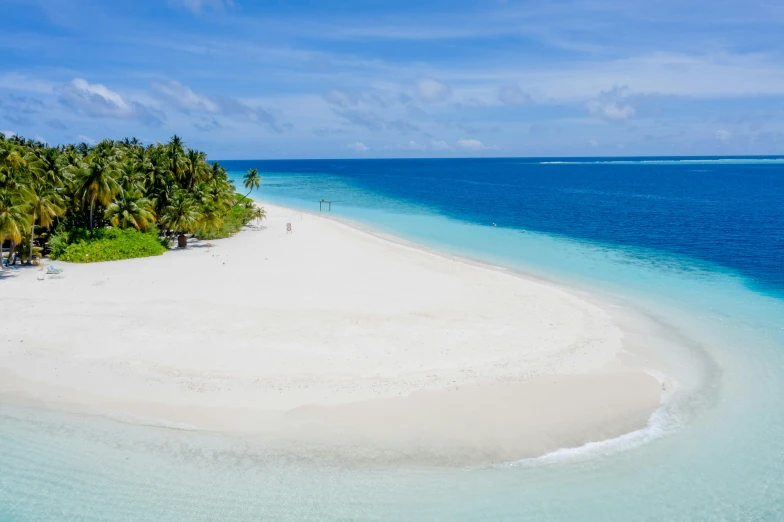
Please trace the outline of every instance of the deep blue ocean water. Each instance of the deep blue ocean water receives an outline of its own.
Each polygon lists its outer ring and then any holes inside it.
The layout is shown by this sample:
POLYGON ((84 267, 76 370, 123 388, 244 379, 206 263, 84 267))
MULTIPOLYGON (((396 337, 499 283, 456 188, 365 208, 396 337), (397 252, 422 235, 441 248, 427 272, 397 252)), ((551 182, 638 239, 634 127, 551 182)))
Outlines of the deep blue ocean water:
MULTIPOLYGON (((317 213, 321 198, 333 201, 331 215, 429 247, 520 270, 595 295, 606 293, 614 302, 643 311, 659 325, 654 333, 636 333, 661 360, 668 363, 679 386, 643 432, 533 460, 479 469, 355 468, 267 458, 262 449, 218 434, 133 425, 103 418, 43 411, 11 404, 0 395, 0 520, 317 520, 756 521, 784 521, 784 255, 784 158, 547 158, 541 159, 222 161, 241 189, 242 172, 257 167, 264 179, 254 198, 317 213)), ((295 230, 299 212, 290 210, 295 230)))

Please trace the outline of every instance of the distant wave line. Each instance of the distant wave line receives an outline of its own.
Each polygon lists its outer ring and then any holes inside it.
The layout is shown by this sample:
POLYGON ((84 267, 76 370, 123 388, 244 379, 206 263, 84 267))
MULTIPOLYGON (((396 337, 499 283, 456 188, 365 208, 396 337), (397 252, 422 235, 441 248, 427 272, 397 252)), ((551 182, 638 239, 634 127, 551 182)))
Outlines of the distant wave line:
POLYGON ((661 160, 621 160, 577 161, 543 161, 538 163, 542 165, 555 164, 575 165, 588 164, 603 165, 615 164, 626 165, 648 164, 657 165, 670 165, 687 164, 691 165, 710 164, 731 164, 735 165, 752 164, 784 164, 784 158, 762 158, 758 159, 724 158, 722 159, 695 159, 661 160))

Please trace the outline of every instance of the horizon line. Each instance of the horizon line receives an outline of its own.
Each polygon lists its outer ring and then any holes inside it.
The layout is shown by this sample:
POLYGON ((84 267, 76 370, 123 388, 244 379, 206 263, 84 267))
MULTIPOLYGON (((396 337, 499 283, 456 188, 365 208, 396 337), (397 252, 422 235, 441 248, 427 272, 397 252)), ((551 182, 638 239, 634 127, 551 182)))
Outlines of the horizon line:
POLYGON ((209 162, 236 161, 360 161, 393 160, 403 161, 410 160, 459 160, 463 159, 484 160, 502 160, 519 159, 528 160, 551 159, 647 159, 655 160, 668 159, 784 159, 784 154, 738 155, 690 155, 686 156, 674 155, 639 155, 617 156, 466 156, 412 157, 336 157, 332 158, 328 157, 274 158, 240 158, 210 159, 209 162))

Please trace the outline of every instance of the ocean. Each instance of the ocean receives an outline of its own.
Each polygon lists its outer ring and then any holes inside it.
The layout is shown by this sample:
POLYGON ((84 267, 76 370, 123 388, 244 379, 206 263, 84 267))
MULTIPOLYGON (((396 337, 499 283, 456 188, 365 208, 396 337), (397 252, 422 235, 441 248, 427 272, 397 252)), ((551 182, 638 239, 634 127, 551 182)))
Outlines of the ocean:
POLYGON ((599 158, 251 161, 222 161, 241 189, 241 174, 250 167, 260 169, 264 185, 253 197, 318 214, 320 199, 332 201, 330 216, 441 251, 516 270, 606 298, 645 313, 670 337, 660 356, 670 361, 683 387, 667 400, 646 429, 614 440, 560 451, 542 458, 469 469, 346 467, 270 457, 263 449, 207 432, 129 424, 116 420, 34 410, 0 400, 0 520, 683 520, 784 521, 784 267, 784 158, 599 158))

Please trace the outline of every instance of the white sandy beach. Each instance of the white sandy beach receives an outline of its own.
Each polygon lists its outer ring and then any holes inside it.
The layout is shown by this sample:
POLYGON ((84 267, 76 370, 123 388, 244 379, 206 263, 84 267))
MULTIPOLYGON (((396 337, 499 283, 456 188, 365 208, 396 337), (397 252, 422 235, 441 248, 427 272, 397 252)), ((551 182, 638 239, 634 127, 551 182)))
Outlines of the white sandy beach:
POLYGON ((661 384, 624 356, 623 333, 604 309, 553 286, 392 242, 338 222, 265 204, 269 218, 263 230, 246 230, 234 237, 151 258, 80 265, 55 263, 65 269, 63 278, 38 281, 35 267, 2 275, 0 309, 0 400, 26 400, 66 409, 113 415, 142 422, 173 423, 242 434, 284 451, 366 461, 397 461, 460 465, 514 460, 614 437, 643 427, 660 402, 661 384))

